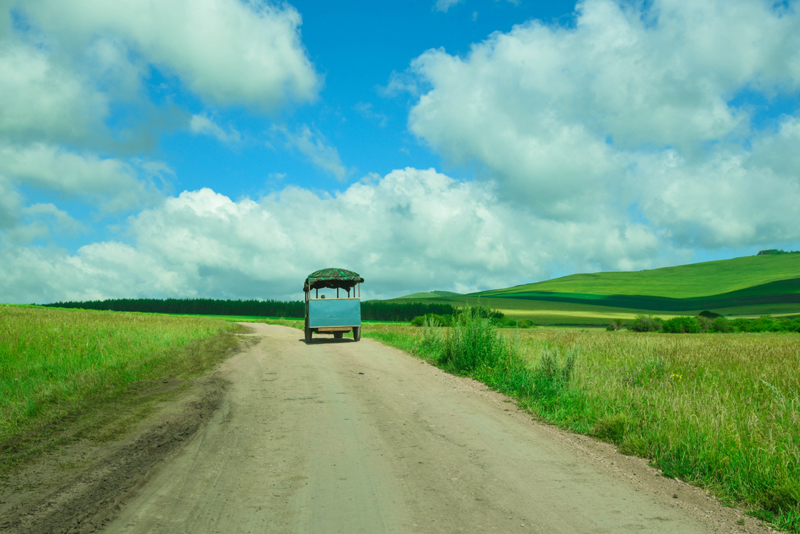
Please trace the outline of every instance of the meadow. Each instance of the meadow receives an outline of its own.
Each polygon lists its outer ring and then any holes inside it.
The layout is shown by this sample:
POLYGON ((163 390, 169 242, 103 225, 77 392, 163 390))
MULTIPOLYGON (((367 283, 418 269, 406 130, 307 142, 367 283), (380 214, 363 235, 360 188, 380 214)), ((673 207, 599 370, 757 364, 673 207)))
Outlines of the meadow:
POLYGON ((519 404, 541 420, 578 433, 591 435, 616 444, 622 453, 648 458, 667 475, 707 488, 727 504, 742 506, 748 513, 790 532, 800 532, 800 341, 797 334, 698 334, 679 336, 666 334, 593 331, 575 329, 495 330, 486 322, 466 320, 454 329, 375 325, 364 328, 364 335, 417 355, 451 372, 471 376, 517 399, 519 404))
MULTIPOLYGON (((796 334, 668 334, 569 328, 501 329, 467 311, 453 328, 365 322, 362 334, 415 355, 454 373, 473 377, 518 400, 519 405, 544 422, 616 444, 621 452, 650 459, 663 473, 709 489, 725 503, 744 507, 749 513, 790 532, 800 533, 800 336, 796 334)), ((93 403, 124 393, 132 383, 166 377, 194 377, 216 364, 238 343, 231 334, 241 327, 219 318, 209 318, 0 306, 0 449, 6 451, 15 438, 74 415, 93 403)), ((302 329, 303 320, 258 318, 262 321, 302 329)))
POLYGON ((606 272, 572 275, 540 282, 462 295, 439 291, 412 294, 389 302, 423 302, 449 304, 455 307, 472 306, 486 306, 500 311, 510 318, 531 320, 538 324, 579 325, 602 325, 614 320, 630 320, 640 314, 656 315, 666 319, 676 316, 691 315, 707 310, 731 317, 796 314, 800 312, 800 254, 760 255, 634 272, 606 272))
POLYGON ((8 450, 20 436, 74 415, 87 406, 122 393, 134 382, 172 377, 191 377, 201 373, 214 364, 238 343, 231 334, 241 326, 217 319, 74 310, 62 310, 23 306, 0 305, 0 450, 8 450))
MULTIPOLYGON (((609 295, 648 296, 682 299, 724 294, 785 280, 796 279, 800 274, 800 254, 764 255, 743 257, 640 271, 624 272, 606 272, 571 275, 542 282, 483 292, 479 293, 485 297, 528 292, 546 292, 609 295)), ((799 292, 796 286, 792 292, 799 292)))

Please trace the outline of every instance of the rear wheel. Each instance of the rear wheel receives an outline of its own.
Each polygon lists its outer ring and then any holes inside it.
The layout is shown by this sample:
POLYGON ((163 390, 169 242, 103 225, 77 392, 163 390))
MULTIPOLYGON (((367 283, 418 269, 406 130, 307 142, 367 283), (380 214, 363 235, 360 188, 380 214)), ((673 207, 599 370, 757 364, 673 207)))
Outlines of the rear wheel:
POLYGON ((310 327, 308 325, 308 320, 306 319, 304 332, 305 336, 305 341, 308 345, 311 342, 312 338, 312 331, 310 327))
POLYGON ((361 327, 353 327, 353 337, 354 341, 359 341, 361 338, 361 327))
POLYGON ((341 339, 343 336, 343 332, 334 332, 334 338, 337 339, 341 339))

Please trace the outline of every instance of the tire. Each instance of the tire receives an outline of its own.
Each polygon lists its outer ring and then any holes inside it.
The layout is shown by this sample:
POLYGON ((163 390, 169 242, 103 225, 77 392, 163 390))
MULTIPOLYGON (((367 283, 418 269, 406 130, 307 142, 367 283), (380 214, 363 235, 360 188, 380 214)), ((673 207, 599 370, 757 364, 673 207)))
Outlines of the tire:
POLYGON ((343 332, 334 332, 334 338, 337 339, 341 339, 343 336, 343 332))
POLYGON ((356 342, 360 340, 361 338, 361 327, 353 327, 353 338, 356 342))
POLYGON ((307 325, 305 328, 305 342, 310 345, 312 338, 312 331, 307 325))

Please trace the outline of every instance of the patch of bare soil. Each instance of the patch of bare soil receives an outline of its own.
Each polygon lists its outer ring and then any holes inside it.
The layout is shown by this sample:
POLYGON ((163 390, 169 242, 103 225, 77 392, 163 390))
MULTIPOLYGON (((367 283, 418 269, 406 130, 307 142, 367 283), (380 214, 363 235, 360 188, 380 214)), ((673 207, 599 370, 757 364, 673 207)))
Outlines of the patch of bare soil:
MULTIPOLYGON (((128 399, 127 408, 120 413, 106 410, 102 416, 95 415, 87 425, 79 421, 48 439, 49 451, 28 464, 5 475, 0 493, 0 531, 11 533, 80 533, 97 531, 120 511, 120 502, 142 485, 160 463, 178 449, 206 422, 221 403, 229 383, 215 374, 188 383, 178 380, 143 382, 135 385, 135 400, 128 399), (108 442, 125 433, 126 437, 115 442, 108 442), (127 427, 135 424, 133 431, 127 427), (150 415, 142 421, 142 415, 150 415), (58 446, 65 441, 68 445, 58 446)), ((113 407, 120 409, 119 402, 113 407)))

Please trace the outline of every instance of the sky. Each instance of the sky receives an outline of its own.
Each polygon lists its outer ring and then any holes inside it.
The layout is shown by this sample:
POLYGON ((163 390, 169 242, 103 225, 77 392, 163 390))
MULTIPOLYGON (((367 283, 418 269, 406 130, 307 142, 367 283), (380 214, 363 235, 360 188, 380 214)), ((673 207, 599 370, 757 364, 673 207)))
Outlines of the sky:
POLYGON ((466 292, 505 287, 581 272, 637 270, 750 255, 767 248, 800 249, 800 18, 797 1, 731 0, 600 0, 535 2, 531 0, 294 1, 286 3, 251 0, 0 0, 0 303, 37 303, 114 298, 301 299, 303 279, 314 270, 331 266, 355 270, 365 277, 364 298, 387 298, 430 289, 466 292))

